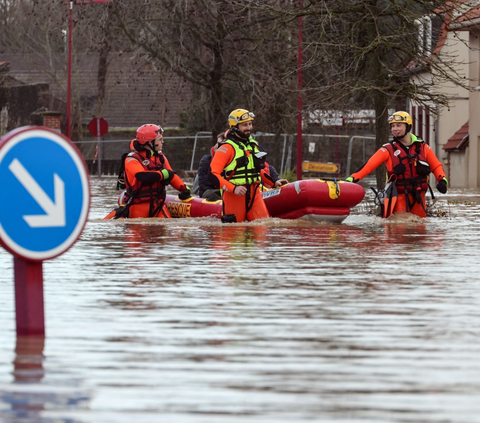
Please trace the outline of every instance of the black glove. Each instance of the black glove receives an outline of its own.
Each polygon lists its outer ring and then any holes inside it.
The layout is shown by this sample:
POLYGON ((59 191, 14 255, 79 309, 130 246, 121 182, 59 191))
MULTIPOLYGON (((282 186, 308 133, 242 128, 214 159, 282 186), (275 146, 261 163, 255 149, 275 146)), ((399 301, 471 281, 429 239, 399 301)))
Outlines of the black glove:
POLYGON ((186 189, 178 194, 178 198, 181 200, 185 200, 191 197, 191 193, 189 189, 186 189))
POLYGON ((438 191, 443 194, 445 194, 447 191, 448 182, 447 182, 446 178, 444 178, 438 182, 437 186, 436 186, 438 191))

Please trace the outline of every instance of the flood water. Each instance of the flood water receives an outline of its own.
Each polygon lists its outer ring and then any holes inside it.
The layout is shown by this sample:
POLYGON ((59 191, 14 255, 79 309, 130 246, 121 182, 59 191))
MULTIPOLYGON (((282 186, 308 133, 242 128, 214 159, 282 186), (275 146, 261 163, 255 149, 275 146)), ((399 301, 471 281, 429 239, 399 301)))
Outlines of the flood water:
POLYGON ((480 269, 478 249, 480 245, 480 191, 453 189, 436 203, 446 217, 386 222, 357 207, 341 225, 271 219, 261 222, 225 225, 213 219, 187 219, 123 221, 101 221, 117 202, 113 178, 93 178, 91 216, 79 241, 61 257, 43 263, 47 338, 16 339, 12 258, 0 247, 0 421, 25 423, 236 422, 480 422, 480 269))

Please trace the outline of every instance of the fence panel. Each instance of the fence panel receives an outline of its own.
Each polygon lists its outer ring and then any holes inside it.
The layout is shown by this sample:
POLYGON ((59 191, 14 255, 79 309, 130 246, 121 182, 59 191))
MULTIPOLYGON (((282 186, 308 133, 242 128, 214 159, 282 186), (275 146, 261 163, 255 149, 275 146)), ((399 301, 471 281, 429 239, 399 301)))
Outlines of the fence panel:
MULTIPOLYGON (((316 162, 335 163, 340 165, 340 172, 336 177, 345 177, 360 167, 375 151, 374 137, 362 136, 309 134, 304 134, 302 146, 302 160, 316 162)), ((182 137, 164 137, 165 142, 163 152, 167 157, 173 169, 178 172, 198 169, 199 162, 204 155, 209 153, 213 145, 211 134, 203 132, 194 136, 182 137)), ((131 140, 115 140, 87 141, 78 141, 73 143, 78 147, 84 158, 91 174, 98 174, 100 165, 101 174, 108 175, 116 175, 118 171, 122 154, 128 151, 131 140)), ((278 135, 263 133, 258 133, 253 135, 267 154, 267 162, 275 167, 278 173, 281 174, 296 167, 296 158, 297 146, 296 134, 282 134, 278 135)))

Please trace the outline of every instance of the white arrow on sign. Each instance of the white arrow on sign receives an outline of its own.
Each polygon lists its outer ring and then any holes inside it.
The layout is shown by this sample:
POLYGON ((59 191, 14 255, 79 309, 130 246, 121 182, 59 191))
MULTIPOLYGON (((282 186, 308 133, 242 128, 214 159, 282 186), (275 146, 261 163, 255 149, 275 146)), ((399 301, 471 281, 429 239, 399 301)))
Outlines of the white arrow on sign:
POLYGON ((10 170, 29 193, 33 197, 46 213, 45 215, 24 215, 23 217, 30 227, 61 227, 66 226, 65 193, 64 182, 57 174, 54 174, 54 188, 55 204, 19 161, 15 158, 9 165, 10 170))

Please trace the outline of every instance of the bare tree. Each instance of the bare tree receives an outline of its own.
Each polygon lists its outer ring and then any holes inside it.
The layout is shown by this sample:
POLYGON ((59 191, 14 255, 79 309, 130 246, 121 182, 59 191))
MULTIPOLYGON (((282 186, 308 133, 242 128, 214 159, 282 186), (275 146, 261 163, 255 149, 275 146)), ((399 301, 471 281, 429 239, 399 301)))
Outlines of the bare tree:
MULTIPOLYGON (((203 104, 199 101, 194 105, 198 113, 204 114, 198 110, 206 110, 207 120, 206 124, 215 134, 225 129, 227 114, 233 108, 257 109, 267 103, 273 111, 276 95, 266 95, 277 72, 275 66, 267 63, 269 58, 262 54, 265 50, 261 42, 263 37, 263 28, 269 28, 274 17, 262 9, 248 8, 248 2, 233 2, 229 0, 147 0, 133 4, 127 0, 117 0, 114 6, 114 10, 121 27, 130 40, 144 52, 161 68, 172 71, 201 88, 205 95, 199 97, 203 104)), ((283 61, 278 57, 277 62, 283 61)))
MULTIPOLYGON (((76 8, 74 21, 76 58, 93 51, 99 52, 98 83, 99 114, 105 99, 105 80, 108 70, 110 52, 129 51, 130 55, 149 60, 161 76, 173 73, 194 84, 196 95, 188 114, 192 120, 201 121, 199 129, 209 129, 215 134, 225 129, 227 114, 234 108, 243 107, 254 111, 261 110, 256 128, 274 128, 275 132, 293 132, 295 127, 297 86, 298 17, 303 16, 303 66, 304 84, 302 92, 304 111, 373 107, 376 112, 376 142, 378 147, 388 140, 387 109, 406 96, 418 103, 440 105, 447 104, 449 99, 435 87, 444 80, 465 87, 468 83, 455 72, 456 58, 437 54, 432 48, 443 34, 446 23, 459 4, 437 0, 306 0, 300 1, 270 0, 117 0, 109 6, 76 8), (419 35, 425 22, 431 22, 431 37, 422 39, 419 35), (433 77, 426 79, 415 78, 419 70, 427 70, 433 77)), ((65 63, 65 44, 61 32, 66 29, 67 8, 55 0, 19 0, 15 9, 10 1, 4 0, 0 12, 0 18, 4 23, 0 48, 9 48, 26 54, 42 48, 51 62, 52 75, 58 76, 59 83, 64 83, 65 72, 55 65, 56 60, 65 63), (16 38, 12 35, 14 28, 20 28, 16 38)), ((378 185, 383 186, 384 175, 380 170, 377 174, 378 185)))
MULTIPOLYGON (((449 98, 436 88, 439 83, 449 82, 467 89, 467 83, 456 71, 457 58, 436 54, 434 50, 439 38, 444 36, 445 26, 460 3, 431 0, 407 0, 400 2, 393 0, 326 0, 315 1, 293 2, 289 8, 268 6, 270 13, 276 14, 278 18, 274 20, 276 27, 290 23, 299 16, 304 16, 304 50, 305 60, 304 71, 306 81, 304 86, 305 110, 350 108, 370 103, 376 111, 376 143, 377 149, 388 140, 387 110, 401 98, 408 98, 424 105, 447 105, 449 98), (431 37, 420 37, 422 26, 428 20, 431 37), (419 71, 427 70, 433 78, 415 78, 419 71)), ((384 186, 384 170, 378 169, 377 182, 379 186, 384 186)), ((251 7, 266 8, 262 1, 251 1, 251 7)))

